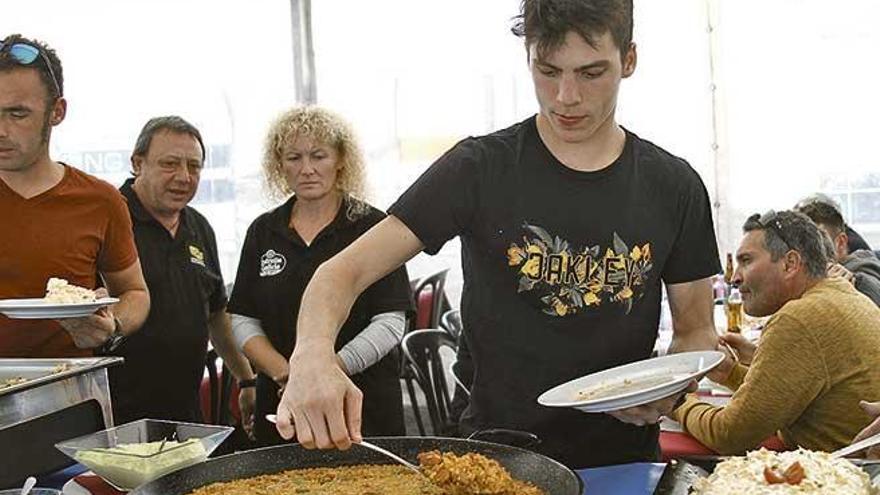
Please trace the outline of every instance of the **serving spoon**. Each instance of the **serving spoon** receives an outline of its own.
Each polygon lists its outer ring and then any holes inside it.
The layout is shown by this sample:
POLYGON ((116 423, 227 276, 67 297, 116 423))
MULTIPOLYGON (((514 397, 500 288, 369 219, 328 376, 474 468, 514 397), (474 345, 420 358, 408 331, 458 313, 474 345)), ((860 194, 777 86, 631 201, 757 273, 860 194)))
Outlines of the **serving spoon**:
MULTIPOLYGON (((383 448, 369 442, 363 440, 360 442, 355 442, 356 445, 373 450, 386 456, 409 469, 419 474, 423 474, 419 468, 419 467, 413 464, 399 456, 383 448)), ((277 416, 274 414, 268 414, 265 416, 266 420, 274 424, 277 423, 277 416)))
POLYGON ((831 457, 836 458, 844 457, 875 445, 880 444, 880 432, 874 435, 852 444, 846 447, 837 450, 831 453, 831 457))

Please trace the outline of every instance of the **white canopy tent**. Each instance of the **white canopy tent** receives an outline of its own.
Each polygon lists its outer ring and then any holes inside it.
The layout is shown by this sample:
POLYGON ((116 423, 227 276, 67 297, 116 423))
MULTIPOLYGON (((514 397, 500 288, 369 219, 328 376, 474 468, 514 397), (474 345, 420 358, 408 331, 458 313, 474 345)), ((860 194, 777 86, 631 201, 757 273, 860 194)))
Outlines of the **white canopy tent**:
MULTIPOLYGON (((251 2, 147 0, 29 0, 0 15, 0 33, 17 32, 49 42, 62 58, 70 107, 68 118, 53 134, 53 155, 119 184, 127 175, 129 151, 142 124, 151 116, 176 112, 201 127, 211 152, 196 206, 208 216, 217 231, 225 277, 233 278, 246 227, 255 216, 270 207, 260 190, 259 161, 263 135, 271 117, 297 101, 315 101, 338 111, 353 121, 369 158, 373 204, 384 208, 447 147, 464 136, 486 133, 531 115, 536 110, 522 42, 509 33, 510 18, 518 12, 519 0, 380 0, 359 3, 348 0, 282 0, 251 2)), ((880 166, 872 145, 875 115, 880 115, 880 69, 873 59, 880 42, 880 3, 873 0, 635 0, 639 68, 621 89, 618 120, 629 129, 688 160, 701 175, 713 201, 721 253, 735 249, 743 219, 752 212, 786 208, 808 193, 821 190, 841 200, 846 218, 875 248, 880 247, 880 166)), ((409 268, 415 277, 443 266, 458 267, 458 243, 450 243, 437 258, 418 257, 409 268)), ((448 288, 456 300, 460 276, 451 272, 448 288)))

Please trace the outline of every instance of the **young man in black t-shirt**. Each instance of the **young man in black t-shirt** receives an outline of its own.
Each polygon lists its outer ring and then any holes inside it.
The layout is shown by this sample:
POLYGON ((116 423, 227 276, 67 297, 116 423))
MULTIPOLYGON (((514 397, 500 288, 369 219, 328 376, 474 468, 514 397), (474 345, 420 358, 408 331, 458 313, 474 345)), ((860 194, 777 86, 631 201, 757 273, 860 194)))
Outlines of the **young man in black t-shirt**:
POLYGON ((359 438, 360 393, 333 364, 332 339, 357 292, 422 250, 432 254, 455 235, 461 236, 464 279, 461 313, 474 368, 471 404, 462 417, 462 429, 509 428, 531 431, 543 440, 538 450, 574 467, 657 459, 658 418, 671 410, 678 396, 607 415, 543 408, 535 402, 539 394, 550 387, 585 374, 649 357, 657 334, 662 282, 667 286, 675 329, 671 352, 715 348, 717 340, 712 319, 711 276, 720 270, 708 196, 697 173, 685 162, 617 125, 614 114, 620 81, 634 73, 637 52, 632 41, 632 5, 630 0, 526 1, 513 32, 524 37, 540 110, 538 115, 492 135, 464 140, 438 160, 390 209, 390 216, 317 271, 302 301, 296 350, 291 357, 291 376, 278 411, 280 432, 308 446, 346 448, 359 438))

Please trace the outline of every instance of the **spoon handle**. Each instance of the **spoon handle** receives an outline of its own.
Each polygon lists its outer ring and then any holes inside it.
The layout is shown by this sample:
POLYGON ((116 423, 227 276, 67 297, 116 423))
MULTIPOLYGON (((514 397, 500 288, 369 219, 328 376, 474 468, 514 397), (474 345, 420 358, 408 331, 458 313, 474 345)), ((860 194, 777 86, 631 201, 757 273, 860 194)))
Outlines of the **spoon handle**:
MULTIPOLYGON (((420 469, 413 464, 393 453, 383 448, 369 442, 361 440, 361 442, 356 444, 380 453, 392 459, 410 469, 418 473, 421 473, 420 469)), ((277 423, 277 417, 273 414, 266 414, 265 419, 272 423, 277 423)))
POLYGON ((366 441, 362 441, 356 444, 362 446, 380 453, 385 455, 393 459, 399 463, 403 465, 412 470, 420 473, 419 468, 413 464, 395 454, 383 448, 366 441))
POLYGON ((28 495, 36 484, 37 481, 35 477, 29 476, 25 482, 21 490, 20 495, 28 495))
POLYGON ((849 446, 840 449, 831 453, 831 456, 837 458, 846 456, 880 443, 880 432, 870 437, 864 439, 849 446))

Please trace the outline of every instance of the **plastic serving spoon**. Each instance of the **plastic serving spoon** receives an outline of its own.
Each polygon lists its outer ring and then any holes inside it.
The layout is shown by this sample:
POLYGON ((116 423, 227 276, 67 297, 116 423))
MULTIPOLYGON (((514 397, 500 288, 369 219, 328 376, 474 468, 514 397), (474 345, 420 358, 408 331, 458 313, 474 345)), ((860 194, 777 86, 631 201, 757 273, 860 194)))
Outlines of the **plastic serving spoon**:
POLYGON ((37 481, 35 477, 29 476, 25 482, 20 492, 20 495, 28 495, 35 486, 37 481))
POLYGON ((870 437, 864 439, 849 446, 837 450, 831 453, 831 457, 838 458, 852 454, 875 445, 880 444, 880 432, 870 437))
MULTIPOLYGON (((417 473, 422 474, 422 473, 419 467, 407 461, 401 457, 383 448, 363 440, 355 445, 370 449, 382 454, 392 459, 400 464, 417 473)), ((265 416, 266 420, 274 424, 277 423, 277 416, 274 414, 268 414, 265 416)))

